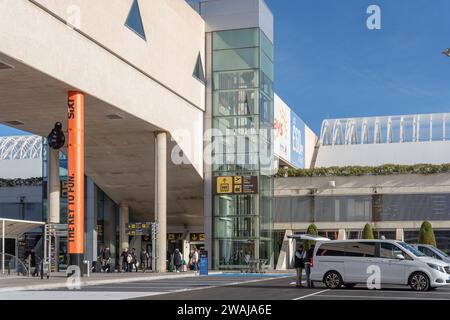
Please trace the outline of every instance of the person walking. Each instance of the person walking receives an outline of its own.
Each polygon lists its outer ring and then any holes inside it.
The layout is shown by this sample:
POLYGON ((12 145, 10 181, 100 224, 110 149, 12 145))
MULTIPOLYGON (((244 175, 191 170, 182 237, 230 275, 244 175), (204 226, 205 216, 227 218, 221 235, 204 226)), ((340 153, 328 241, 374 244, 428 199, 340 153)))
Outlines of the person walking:
POLYGON ((131 269, 130 272, 132 272, 134 267, 136 272, 138 272, 138 268, 139 264, 137 257, 136 250, 134 247, 131 251, 132 261, 131 269))
POLYGON ((102 271, 110 273, 111 271, 111 253, 109 247, 107 247, 102 251, 101 255, 102 271))
POLYGON ((199 257, 199 253, 197 248, 195 248, 192 257, 192 264, 194 267, 194 269, 195 275, 199 275, 198 269, 199 257))
POLYGON ((127 272, 128 272, 129 268, 128 264, 128 258, 129 254, 128 252, 128 248, 124 248, 123 252, 121 253, 122 261, 122 271, 127 272))
POLYGON ((297 275, 296 287, 302 287, 302 276, 303 270, 305 267, 305 260, 306 252, 304 249, 303 245, 299 245, 295 253, 294 260, 294 268, 296 269, 297 275))
POLYGON ((175 249, 174 253, 173 262, 173 263, 175 267, 175 272, 179 272, 181 267, 181 263, 182 257, 180 252, 179 249, 175 249))
POLYGON ((305 266, 306 280, 308 288, 313 288, 314 286, 311 280, 310 279, 311 270, 311 266, 313 262, 314 248, 316 247, 313 245, 311 245, 309 249, 307 251, 305 257, 305 263, 304 261, 305 266))
POLYGON ((141 250, 140 256, 141 264, 141 268, 144 273, 148 267, 148 262, 149 256, 147 251, 143 248, 141 250))
POLYGON ((39 264, 36 258, 37 258, 35 253, 34 249, 32 249, 29 255, 30 262, 31 268, 35 268, 34 269, 32 273, 32 276, 35 277, 35 276, 39 276, 39 264))

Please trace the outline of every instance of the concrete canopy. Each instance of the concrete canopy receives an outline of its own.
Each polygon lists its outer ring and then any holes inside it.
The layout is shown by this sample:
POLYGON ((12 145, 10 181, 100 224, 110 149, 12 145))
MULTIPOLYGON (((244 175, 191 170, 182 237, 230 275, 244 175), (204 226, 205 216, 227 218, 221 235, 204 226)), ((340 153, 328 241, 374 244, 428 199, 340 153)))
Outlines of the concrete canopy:
MULTIPOLYGON (((117 203, 125 203, 130 206, 131 219, 138 221, 154 221, 154 132, 162 129, 87 94, 86 99, 85 136, 86 140, 85 155, 86 174, 117 203)), ((56 121, 61 121, 67 130, 67 91, 76 89, 41 72, 27 66, 0 53, 0 60, 14 68, 0 70, 0 122, 41 136, 47 136, 56 121)), ((168 152, 168 225, 203 225, 203 180, 192 165, 175 165, 171 160, 171 151, 177 144, 169 139, 168 152)))
POLYGON ((203 119, 205 86, 191 76, 199 52, 204 52, 204 21, 183 1, 145 1, 140 3, 145 27, 150 31, 146 42, 124 26, 132 1, 42 0, 0 1, 0 61, 13 68, 0 68, 0 122, 46 137, 56 121, 67 123, 67 93, 70 89, 85 93, 85 173, 117 203, 127 204, 130 209, 130 221, 152 221, 155 212, 154 197, 155 172, 154 165, 154 131, 168 132, 167 195, 168 225, 203 225, 203 119), (190 161, 189 164, 178 165, 171 161, 171 152, 176 145, 190 161), (72 23, 72 8, 79 12, 80 24, 72 23), (179 57, 183 50, 183 60, 179 57))

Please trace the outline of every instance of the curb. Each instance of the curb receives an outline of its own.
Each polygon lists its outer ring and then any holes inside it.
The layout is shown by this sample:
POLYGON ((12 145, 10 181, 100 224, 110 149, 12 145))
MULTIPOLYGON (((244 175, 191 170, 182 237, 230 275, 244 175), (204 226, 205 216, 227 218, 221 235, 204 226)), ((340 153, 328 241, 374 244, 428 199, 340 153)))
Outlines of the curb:
MULTIPOLYGON (((91 286, 109 284, 115 284, 135 282, 142 281, 146 281, 163 280, 170 279, 191 278, 198 277, 194 274, 187 274, 185 275, 168 275, 154 276, 127 278, 121 278, 101 280, 93 280, 81 281, 80 284, 82 286, 91 286)), ((61 283, 46 284, 42 284, 25 286, 21 286, 6 288, 1 288, 0 293, 22 291, 28 291, 45 290, 67 288, 67 282, 59 282, 61 283)), ((209 275, 221 274, 221 272, 209 272, 209 275)))

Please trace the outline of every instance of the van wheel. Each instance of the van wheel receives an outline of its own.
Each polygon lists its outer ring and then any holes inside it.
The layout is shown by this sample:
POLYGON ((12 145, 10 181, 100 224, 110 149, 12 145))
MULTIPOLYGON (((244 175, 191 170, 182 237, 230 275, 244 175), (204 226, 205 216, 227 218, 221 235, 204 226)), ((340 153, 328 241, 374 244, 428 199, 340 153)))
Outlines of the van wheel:
POLYGON ((329 271, 331 272, 327 272, 324 277, 324 282, 328 289, 337 289, 342 287, 343 283, 341 275, 338 272, 334 271, 329 271))
POLYGON ((344 287, 348 289, 351 289, 357 285, 354 283, 344 283, 344 287))
POLYGON ((415 291, 425 291, 429 290, 430 286, 430 281, 427 275, 421 272, 415 272, 410 276, 409 280, 409 284, 411 288, 415 291))

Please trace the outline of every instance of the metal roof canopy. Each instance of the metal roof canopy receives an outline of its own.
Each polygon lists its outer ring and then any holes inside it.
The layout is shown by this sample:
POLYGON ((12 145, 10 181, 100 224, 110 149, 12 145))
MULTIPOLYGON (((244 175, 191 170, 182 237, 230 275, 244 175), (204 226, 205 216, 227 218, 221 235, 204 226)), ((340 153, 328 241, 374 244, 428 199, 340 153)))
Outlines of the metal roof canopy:
POLYGON ((2 254, 1 259, 1 264, 2 274, 5 274, 5 238, 11 238, 16 239, 28 231, 29 231, 40 226, 44 226, 46 224, 43 222, 32 221, 20 220, 8 219, 0 218, 1 238, 1 244, 2 248, 1 253, 2 254))
POLYGON ((20 220, 8 219, 0 218, 0 222, 1 234, 2 238, 17 238, 21 236, 25 233, 34 229, 40 226, 44 226, 46 224, 43 222, 32 221, 20 220), (2 228, 4 224, 4 229, 2 228))

